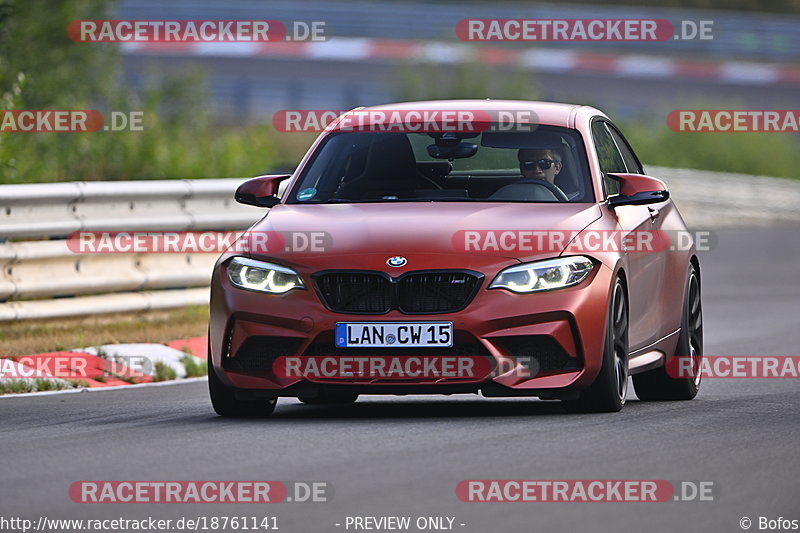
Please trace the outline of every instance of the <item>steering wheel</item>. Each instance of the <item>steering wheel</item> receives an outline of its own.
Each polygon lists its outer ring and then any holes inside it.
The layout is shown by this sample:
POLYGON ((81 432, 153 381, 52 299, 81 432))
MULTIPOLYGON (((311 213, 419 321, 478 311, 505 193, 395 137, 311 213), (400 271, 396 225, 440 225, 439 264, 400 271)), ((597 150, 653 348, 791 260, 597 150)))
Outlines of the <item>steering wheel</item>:
POLYGON ((536 178, 527 178, 519 181, 516 183, 523 184, 532 184, 542 186, 546 188, 555 196, 557 200, 564 202, 568 202, 569 200, 564 192, 554 184, 549 182, 549 181, 536 178))

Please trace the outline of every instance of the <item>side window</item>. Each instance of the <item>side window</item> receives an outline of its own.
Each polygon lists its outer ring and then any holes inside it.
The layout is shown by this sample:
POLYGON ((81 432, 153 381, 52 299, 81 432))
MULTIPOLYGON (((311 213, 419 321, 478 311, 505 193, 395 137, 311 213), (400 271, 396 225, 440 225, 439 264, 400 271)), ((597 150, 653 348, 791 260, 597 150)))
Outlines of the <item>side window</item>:
POLYGON ((644 173, 643 169, 637 158, 628 144, 619 132, 613 127, 608 127, 608 128, 621 154, 627 168, 628 168, 628 172, 642 174, 644 173))
POLYGON ((627 169, 620 153, 617 148, 616 144, 604 123, 600 121, 596 121, 592 126, 594 141, 601 169, 604 174, 604 183, 607 196, 613 195, 619 193, 619 186, 618 182, 605 176, 606 173, 626 173, 627 169))

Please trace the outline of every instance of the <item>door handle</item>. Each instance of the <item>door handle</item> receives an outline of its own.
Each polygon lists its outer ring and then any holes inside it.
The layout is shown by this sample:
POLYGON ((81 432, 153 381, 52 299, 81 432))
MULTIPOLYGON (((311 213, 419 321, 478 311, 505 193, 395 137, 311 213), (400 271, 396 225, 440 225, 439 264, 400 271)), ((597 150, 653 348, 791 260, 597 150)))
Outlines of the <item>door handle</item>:
POLYGON ((660 215, 660 211, 658 209, 648 206, 649 215, 652 223, 653 222, 654 223, 659 216, 660 215))

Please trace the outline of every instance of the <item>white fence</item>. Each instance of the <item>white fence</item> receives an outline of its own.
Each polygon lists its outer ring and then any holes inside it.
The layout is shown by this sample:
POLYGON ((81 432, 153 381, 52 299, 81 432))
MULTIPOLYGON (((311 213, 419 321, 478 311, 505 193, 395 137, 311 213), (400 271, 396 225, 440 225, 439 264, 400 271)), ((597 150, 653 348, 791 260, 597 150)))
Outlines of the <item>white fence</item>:
MULTIPOLYGON (((135 231, 239 230, 247 228, 266 213, 264 209, 240 205, 233 200, 234 189, 245 179, 190 180, 0 185, 0 321, 37 319, 179 307, 207 303, 211 268, 217 257, 215 253, 155 254, 79 254, 68 249, 64 236, 79 230, 135 231)), ((688 225, 693 229, 705 229, 723 226, 745 226, 800 223, 800 181, 689 170, 648 167, 649 173, 665 180, 688 225)))

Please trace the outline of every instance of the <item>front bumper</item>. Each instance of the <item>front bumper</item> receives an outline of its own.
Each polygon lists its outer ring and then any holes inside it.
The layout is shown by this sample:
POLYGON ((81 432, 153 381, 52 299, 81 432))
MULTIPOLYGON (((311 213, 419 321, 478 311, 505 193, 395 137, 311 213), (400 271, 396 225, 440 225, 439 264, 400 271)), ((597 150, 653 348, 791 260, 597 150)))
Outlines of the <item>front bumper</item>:
POLYGON ((322 387, 374 394, 481 392, 488 396, 510 396, 521 395, 553 397, 589 386, 599 372, 603 355, 607 302, 614 273, 605 264, 598 264, 586 280, 576 286, 549 292, 518 294, 496 289, 486 290, 494 274, 487 273, 475 297, 464 310, 447 314, 409 315, 394 311, 381 315, 358 315, 338 313, 326 309, 313 287, 280 295, 264 294, 237 289, 217 268, 212 279, 211 301, 210 352, 214 370, 223 382, 238 389, 278 396, 312 395, 322 387), (413 380, 334 378, 316 379, 289 377, 273 370, 272 363, 279 357, 360 355, 431 355, 438 354, 486 357, 494 370, 490 375, 477 378, 421 378, 413 380), (347 321, 452 321, 454 329, 454 347, 450 349, 339 349, 333 347, 336 323, 347 321))

